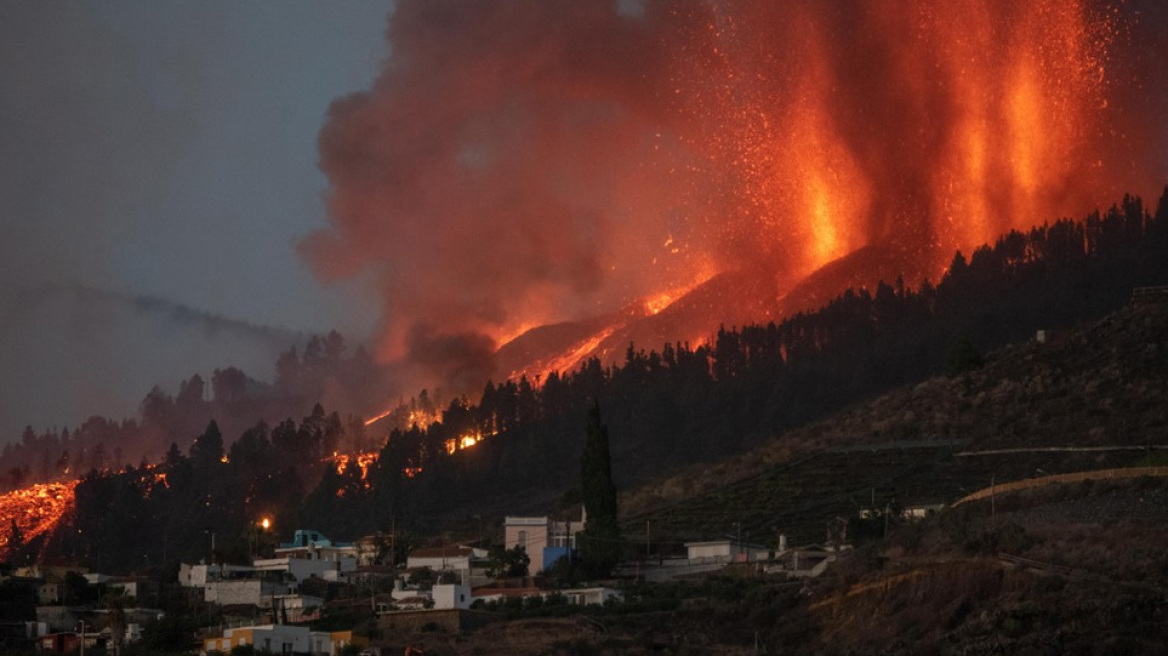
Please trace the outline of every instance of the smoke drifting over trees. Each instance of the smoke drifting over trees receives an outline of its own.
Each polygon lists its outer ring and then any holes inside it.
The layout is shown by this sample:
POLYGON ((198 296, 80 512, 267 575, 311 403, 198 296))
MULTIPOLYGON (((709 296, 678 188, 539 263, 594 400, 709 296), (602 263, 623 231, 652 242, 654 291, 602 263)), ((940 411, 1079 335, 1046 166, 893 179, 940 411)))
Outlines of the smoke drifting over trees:
POLYGON ((719 271, 763 266, 789 288, 814 269, 868 245, 911 264, 905 279, 938 274, 955 248, 968 248, 1012 228, 1026 229, 1054 216, 1082 214, 1127 189, 1155 193, 1165 174, 1164 95, 1139 93, 1165 64, 1164 10, 1130 3, 1118 11, 1094 2, 860 2, 739 3, 581 1, 462 3, 407 0, 396 4, 387 33, 393 54, 371 89, 335 101, 319 140, 322 168, 329 177, 331 229, 311 234, 299 249, 327 280, 372 272, 381 281, 382 331, 378 357, 430 363, 431 383, 449 370, 475 368, 411 354, 411 348, 437 339, 500 343, 533 326, 608 312, 642 296, 693 284, 719 271), (429 339, 415 340, 421 325, 429 339))
POLYGON ((367 84, 386 50, 380 27, 390 8, 384 0, 356 0, 343 6, 303 0, 249 3, 141 3, 134 0, 33 2, 0 3, 0 231, 0 444, 19 435, 22 426, 77 426, 92 414, 132 415, 143 393, 155 384, 170 386, 196 368, 208 377, 214 367, 235 364, 267 380, 276 350, 289 348, 295 336, 270 345, 237 332, 214 330, 215 316, 309 332, 336 328, 363 340, 377 316, 347 294, 350 286, 322 288, 289 244, 295 237, 325 224, 319 193, 326 182, 315 166, 314 139, 329 103, 338 95, 367 84), (141 298, 159 299, 207 312, 207 329, 172 319, 171 307, 140 308, 141 298))

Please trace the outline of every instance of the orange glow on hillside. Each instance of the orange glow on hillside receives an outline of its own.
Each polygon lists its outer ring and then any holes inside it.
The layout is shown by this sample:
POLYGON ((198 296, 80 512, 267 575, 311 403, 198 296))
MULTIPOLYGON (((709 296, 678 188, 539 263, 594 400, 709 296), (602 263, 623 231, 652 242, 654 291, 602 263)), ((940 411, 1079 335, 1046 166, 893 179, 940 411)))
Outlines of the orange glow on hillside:
POLYGON ((444 446, 447 453, 452 455, 457 451, 473 447, 487 437, 480 431, 476 430, 462 435, 456 439, 452 439, 446 440, 444 446))
POLYGON ((80 480, 75 480, 63 483, 53 483, 37 484, 0 496, 0 528, 0 561, 10 556, 9 529, 14 521, 20 531, 25 543, 53 530, 62 519, 73 507, 75 489, 80 480))
POLYGON ((1060 217, 1082 216, 1128 191, 1145 195, 1162 185, 1163 135, 1158 87, 1163 42, 1149 35, 1162 27, 1131 2, 1086 0, 740 0, 733 2, 652 2, 634 19, 607 3, 569 3, 562 11, 526 12, 518 22, 509 3, 471 3, 453 24, 436 11, 402 11, 393 22, 395 56, 368 91, 340 103, 320 133, 321 166, 330 180, 330 227, 303 241, 301 251, 324 279, 372 274, 384 313, 376 351, 380 360, 407 363, 418 385, 444 385, 461 395, 500 375, 542 377, 552 370, 568 371, 586 357, 618 362, 629 340, 647 350, 698 333, 814 309, 851 287, 903 279, 911 287, 941 270, 954 254, 1060 217), (678 301, 703 267, 729 282, 689 305, 678 301), (607 341, 582 338, 607 317, 618 326, 607 341), (489 355, 502 344, 513 345, 497 370, 489 355), (436 49, 427 34, 469 46, 436 49))
POLYGON ((510 378, 518 380, 523 374, 534 380, 546 380, 547 376, 552 372, 566 373, 571 371, 580 365, 584 360, 592 355, 605 339, 612 335, 621 325, 615 324, 603 328, 598 332, 576 343, 564 353, 547 361, 535 363, 526 369, 512 372, 510 378))
POLYGON ((374 452, 363 452, 355 454, 343 454, 335 451, 329 459, 335 466, 337 474, 342 474, 350 463, 354 463, 360 468, 360 478, 366 481, 370 466, 376 461, 378 453, 374 452))

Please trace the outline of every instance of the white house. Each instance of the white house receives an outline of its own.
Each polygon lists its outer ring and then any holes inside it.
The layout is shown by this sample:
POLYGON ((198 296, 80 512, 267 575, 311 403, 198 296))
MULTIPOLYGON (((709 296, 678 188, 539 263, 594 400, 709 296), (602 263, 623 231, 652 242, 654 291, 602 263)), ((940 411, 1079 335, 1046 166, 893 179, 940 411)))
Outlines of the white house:
POLYGON ((733 540, 719 540, 685 543, 688 560, 692 563, 713 563, 754 562, 766 560, 770 558, 770 550, 765 547, 743 543, 733 540))
POLYGON ((606 602, 614 599, 619 600, 622 596, 621 592, 614 589, 602 587, 584 588, 564 590, 562 592, 567 598, 570 604, 577 605, 602 605, 606 602))
POLYGON ((506 516, 504 523, 504 547, 509 550, 518 547, 522 547, 530 559, 529 566, 530 573, 535 574, 541 572, 561 557, 569 556, 575 548, 578 534, 584 530, 586 517, 582 514, 580 521, 555 521, 546 516, 532 517, 506 516))
POLYGON ((344 558, 339 560, 319 559, 314 560, 298 558, 283 557, 268 559, 257 559, 253 561, 254 570, 258 572, 284 572, 298 583, 313 577, 324 579, 330 581, 337 581, 341 579, 343 574, 354 570, 356 561, 351 558, 344 558))
POLYGON ((181 563, 178 577, 180 584, 186 587, 204 587, 208 581, 230 578, 240 574, 255 571, 251 566, 245 566, 218 564, 208 565, 203 563, 192 565, 181 563))
POLYGON ((459 545, 451 545, 442 547, 420 548, 412 550, 407 558, 407 568, 429 568, 436 571, 452 571, 464 576, 469 575, 473 561, 487 558, 487 554, 485 550, 459 545))
POLYGON ((458 584, 437 584, 432 587, 431 594, 434 604, 434 609, 469 609, 473 600, 470 587, 458 584))
POLYGON ((272 596, 294 593, 295 586, 254 578, 254 579, 219 580, 208 582, 204 587, 204 601, 221 605, 231 605, 248 604, 258 606, 264 605, 272 596))
POLYGON ((289 594, 285 595, 273 595, 268 603, 274 608, 279 609, 280 621, 285 621, 291 623, 299 623, 319 619, 319 613, 324 604, 323 598, 300 594, 289 594))

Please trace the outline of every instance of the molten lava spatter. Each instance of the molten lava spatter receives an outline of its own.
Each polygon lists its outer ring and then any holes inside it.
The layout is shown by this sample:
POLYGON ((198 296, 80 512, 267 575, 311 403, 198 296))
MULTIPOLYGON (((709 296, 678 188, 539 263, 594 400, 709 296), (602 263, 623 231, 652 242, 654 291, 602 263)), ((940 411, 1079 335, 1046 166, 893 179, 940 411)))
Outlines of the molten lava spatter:
POLYGON ((394 55, 370 90, 335 102, 320 137, 321 167, 329 178, 331 228, 307 238, 301 249, 325 278, 370 273, 380 278, 385 318, 378 356, 408 364, 415 388, 459 378, 456 394, 476 392, 487 378, 570 368, 587 356, 620 359, 630 337, 646 348, 715 332, 718 325, 773 320, 844 291, 835 283, 935 279, 955 252, 1063 216, 1080 216, 1128 191, 1147 194, 1162 185, 1165 129, 1132 129, 1133 116, 1163 123, 1162 97, 1141 88, 1161 83, 1164 43, 1148 43, 1146 58, 1112 75, 1117 28, 1141 17, 1127 4, 1097 0, 739 0, 645 0, 633 11, 612 0, 512 0, 470 4, 454 0, 400 0, 389 25, 394 55), (620 312, 635 303, 638 317, 620 312))

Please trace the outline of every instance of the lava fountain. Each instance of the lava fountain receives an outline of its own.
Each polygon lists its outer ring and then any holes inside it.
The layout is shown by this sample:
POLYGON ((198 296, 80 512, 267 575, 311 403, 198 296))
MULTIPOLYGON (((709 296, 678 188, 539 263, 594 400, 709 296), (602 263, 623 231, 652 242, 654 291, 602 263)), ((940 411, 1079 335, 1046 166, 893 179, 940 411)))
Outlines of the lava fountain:
MULTIPOLYGON (((329 179, 330 227, 303 240, 300 250, 324 279, 365 274, 377 280, 384 317, 378 352, 382 360, 401 362, 419 387, 457 370, 473 393, 487 376, 508 374, 479 361, 504 339, 534 327, 612 315, 633 321, 621 308, 643 305, 652 338, 683 339, 715 329, 718 322, 773 319, 779 299, 811 273, 862 251, 864 267, 848 280, 870 285, 890 271, 913 281, 938 275, 954 252, 1062 216, 1080 216, 1126 192, 1155 193, 1165 177, 1165 95, 1145 91, 1164 81, 1166 12, 1151 3, 1110 4, 1085 0, 825 0, 709 2, 705 0, 502 0, 483 4, 448 0, 403 0, 396 4, 387 31, 393 54, 371 89, 335 101, 320 135, 321 166, 329 179), (730 287, 701 313, 667 315, 685 300, 672 293, 718 274, 750 275, 751 283, 730 287)), ((559 340, 574 351, 607 328, 593 326, 559 340)))

